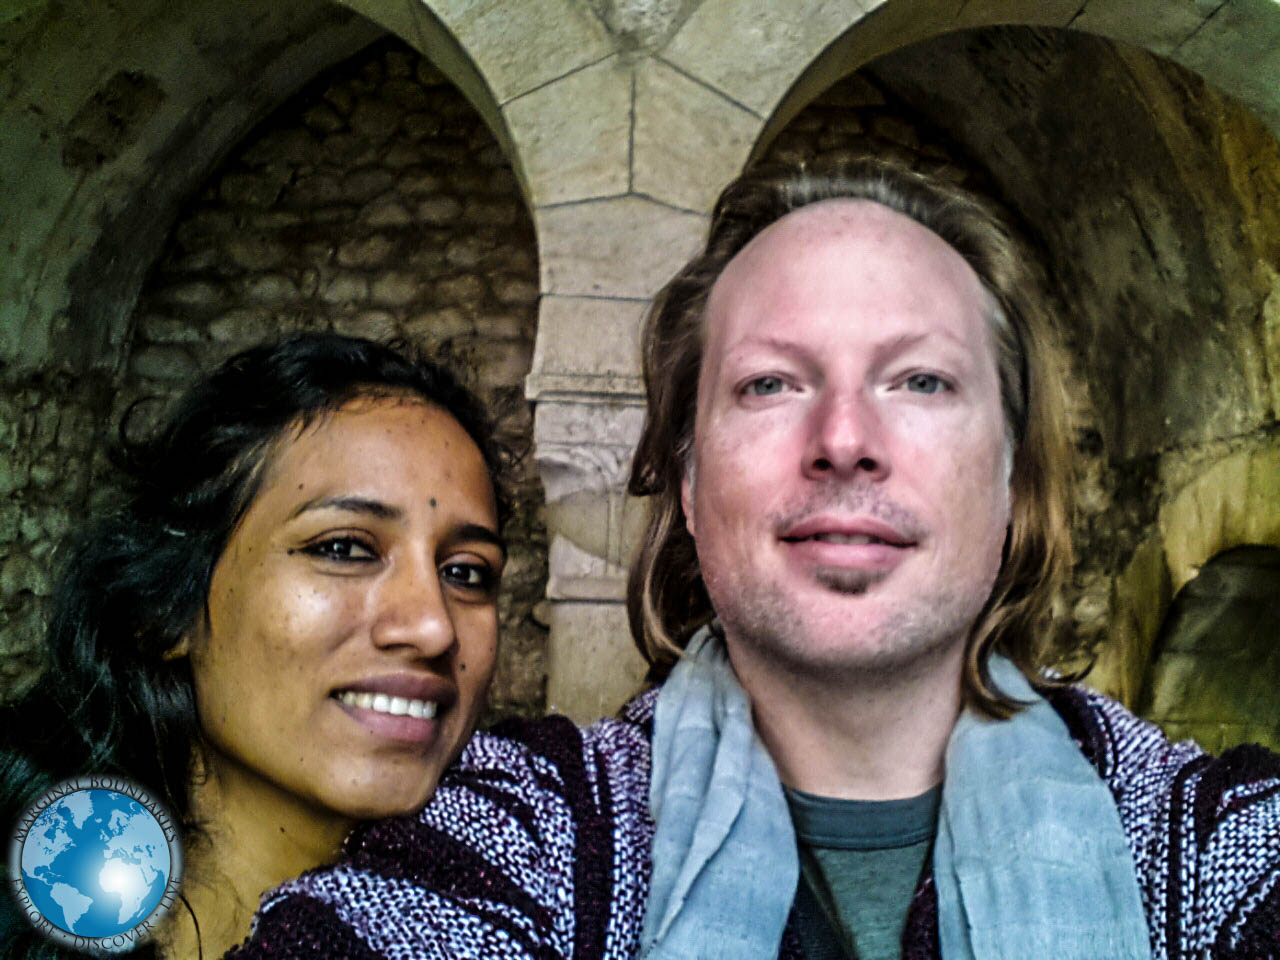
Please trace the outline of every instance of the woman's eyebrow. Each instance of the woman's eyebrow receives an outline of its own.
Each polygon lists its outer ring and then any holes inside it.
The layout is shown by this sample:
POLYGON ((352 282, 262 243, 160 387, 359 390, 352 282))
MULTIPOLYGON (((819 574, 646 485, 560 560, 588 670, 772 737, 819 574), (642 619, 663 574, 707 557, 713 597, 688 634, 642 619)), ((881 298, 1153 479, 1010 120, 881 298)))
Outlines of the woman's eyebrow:
POLYGON ((331 497, 320 497, 304 502, 291 513, 289 519, 293 519, 309 511, 321 509, 335 509, 355 513, 368 514, 384 520, 397 520, 403 517, 403 511, 399 508, 377 500, 355 496, 335 496, 331 497))
POLYGON ((480 524, 464 524, 455 531, 454 539, 462 541, 478 541, 494 545, 502 551, 504 559, 507 553, 507 546, 505 541, 495 530, 480 524))

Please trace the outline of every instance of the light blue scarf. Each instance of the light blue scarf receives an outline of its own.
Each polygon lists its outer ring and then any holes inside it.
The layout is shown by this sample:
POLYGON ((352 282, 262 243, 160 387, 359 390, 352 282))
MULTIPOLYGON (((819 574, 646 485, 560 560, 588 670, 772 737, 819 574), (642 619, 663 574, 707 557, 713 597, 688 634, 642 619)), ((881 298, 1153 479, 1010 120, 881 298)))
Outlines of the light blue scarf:
MULTIPOLYGON (((957 724, 949 746, 933 868, 938 893, 941 946, 944 960, 1149 960, 1148 934, 1133 865, 1111 793, 1076 747, 1060 718, 1007 660, 992 661, 992 678, 1003 692, 1032 704, 1009 721, 989 721, 966 711, 957 724)), ((749 703, 731 668, 722 642, 706 629, 695 636, 660 693, 655 711, 650 801, 656 824, 651 885, 640 954, 647 960, 753 960, 776 957, 800 873, 795 839, 778 775, 751 722, 749 703)))

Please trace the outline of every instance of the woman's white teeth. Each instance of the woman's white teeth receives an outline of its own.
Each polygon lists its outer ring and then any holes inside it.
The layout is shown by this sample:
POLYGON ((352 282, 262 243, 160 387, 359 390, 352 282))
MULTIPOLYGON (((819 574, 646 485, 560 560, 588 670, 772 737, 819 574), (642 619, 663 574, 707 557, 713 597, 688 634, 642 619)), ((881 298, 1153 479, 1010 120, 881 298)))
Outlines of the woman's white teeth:
POLYGON ((338 695, 338 699, 346 705, 371 710, 396 716, 408 716, 420 719, 433 719, 437 711, 437 704, 432 701, 417 700, 377 693, 345 691, 338 695))

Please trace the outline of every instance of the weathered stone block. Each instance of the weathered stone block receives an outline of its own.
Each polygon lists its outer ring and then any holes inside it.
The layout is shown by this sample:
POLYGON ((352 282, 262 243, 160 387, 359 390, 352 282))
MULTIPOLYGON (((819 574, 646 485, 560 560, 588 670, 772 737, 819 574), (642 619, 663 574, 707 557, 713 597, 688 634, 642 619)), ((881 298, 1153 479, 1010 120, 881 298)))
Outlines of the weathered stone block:
POLYGON ((202 339, 199 329, 192 324, 189 319, 180 319, 165 315, 147 314, 139 321, 138 330, 143 339, 153 343, 195 343, 202 339))
POLYGON ((386 76, 390 78, 413 78, 415 65, 419 57, 409 50, 390 50, 384 54, 383 61, 386 76))
POLYGON ((360 218, 365 224, 378 228, 409 225, 412 221, 412 217, 401 201, 393 194, 387 194, 370 202, 361 210, 360 218))
POLYGON ((207 329, 210 337, 214 342, 232 344, 244 344, 265 337, 270 329, 269 320, 258 309, 235 308, 224 313, 210 323, 207 329))
POLYGON ((370 236, 345 241, 338 249, 337 258, 338 263, 347 267, 376 267, 384 264, 395 248, 395 244, 383 234, 375 234, 370 236))
POLYGON ((158 292, 157 297, 161 302, 190 307, 211 307, 217 305, 225 300, 225 291, 221 285, 210 281, 192 280, 166 288, 158 292))
POLYGON ((390 339, 398 335, 400 331, 395 316, 385 311, 373 310, 365 310, 354 314, 335 317, 331 326, 335 332, 382 341, 390 339))
MULTIPOLYGON (((242 153, 240 159, 245 165, 270 168, 270 177, 277 182, 284 182, 287 178, 287 169, 292 166, 303 165, 313 162, 318 141, 306 128, 294 126, 269 132, 242 153)), ((321 106, 322 111, 329 109, 321 106)))
POLYGON ((641 688, 647 666, 631 642, 623 605, 618 603, 575 603, 559 602, 553 604, 550 612, 551 628, 548 645, 547 711, 565 714, 579 723, 588 723, 613 713, 641 688))
POLYGON ((402 170, 413 166, 421 162, 422 158, 416 144, 409 140, 396 138, 383 151, 380 156, 381 164, 388 169, 394 171, 402 170))
POLYGON ((343 197, 343 189, 338 177, 329 173, 317 173, 300 178, 288 191, 286 199, 293 206, 319 206, 336 202, 343 197))
POLYGON ((328 103, 342 116, 348 116, 354 107, 355 98, 351 91, 339 84, 333 84, 323 93, 323 99, 328 103))
POLYGON ((621 197, 537 210, 535 215, 540 224, 542 291, 567 296, 598 296, 622 298, 650 298, 700 247, 707 220, 702 216, 681 211, 638 197, 621 197))
POLYGON ((403 324, 407 335, 422 342, 438 342, 471 334, 474 330, 471 320, 464 312, 453 306, 421 312, 412 316, 403 324))
POLYGON ((289 276, 277 273, 253 277, 244 284, 243 290, 245 297, 253 301, 269 303, 296 300, 300 294, 298 284, 289 276))
POLYGON ((634 301, 547 296, 542 299, 536 347, 530 376, 526 388, 529 399, 538 399, 549 392, 641 395, 639 349, 639 330, 647 304, 634 301))
POLYGON ((238 267, 248 270, 262 270, 278 266, 286 259, 287 251, 284 245, 276 239, 260 235, 245 233, 238 233, 227 238, 224 248, 226 256, 238 267))
POLYGON ((395 175, 389 171, 375 167, 365 167, 350 172, 344 179, 342 193, 344 199, 361 203, 390 191, 397 181, 395 175))
MULTIPOLYGON (((245 218, 245 225, 254 228, 265 230, 276 230, 300 225, 304 222, 303 217, 296 212, 279 209, 250 211, 245 218)), ((321 220, 326 212, 321 210, 311 213, 312 219, 321 220)), ((339 217, 350 217, 350 208, 342 208, 339 213, 339 217)))
POLYGON ((1071 23, 1072 28, 1137 45, 1163 56, 1168 56, 1201 25, 1208 11, 1198 10, 1195 3, 1161 4, 1159 15, 1154 16, 1150 0, 1090 0, 1071 23))
POLYGON ((644 60, 636 67, 633 176, 634 190, 679 207, 707 212, 725 184, 740 171, 760 130, 761 120, 736 104, 698 84, 657 60, 644 60))
POLYGON ((374 278, 371 288, 371 298, 375 303, 386 306, 402 306, 411 302, 421 295, 422 291, 418 278, 412 274, 396 271, 389 271, 381 274, 374 278))
POLYGON ((439 175, 422 169, 415 169, 402 173, 397 183, 397 190, 401 193, 409 195, 419 195, 436 193, 440 191, 443 181, 439 175))
POLYGON ((405 111, 420 111, 429 107, 430 101, 426 92, 422 86, 413 80, 397 78, 388 80, 382 87, 381 94, 393 104, 405 111))
POLYGON ((445 248, 444 255, 445 262, 453 266, 463 269, 473 269, 482 263, 493 245, 483 237, 473 233, 459 236, 450 240, 445 248))
POLYGON ((500 104, 612 53, 612 44, 603 26, 585 5, 574 0, 545 0, 536 4, 512 3, 507 0, 475 0, 464 5, 453 17, 442 16, 446 25, 458 38, 489 83, 495 97, 500 104))
POLYGON ((631 71, 617 58, 610 58, 534 91, 506 105, 503 113, 514 140, 521 145, 521 156, 532 202, 537 206, 623 193, 628 189, 632 85, 631 71))
POLYGON ((483 338, 531 340, 532 323, 530 317, 523 316, 523 312, 508 312, 482 315, 475 318, 474 325, 475 334, 483 338))
POLYGON ((187 350, 177 345, 152 345, 134 354, 130 361, 131 370, 135 375, 153 380, 188 383, 199 374, 199 366, 187 350))
POLYGON ((10 599, 25 591, 39 597, 45 597, 51 594, 52 581, 49 573, 32 558, 22 553, 15 552, 6 558, 0 568, 0 595, 10 599))
POLYGON ((369 282, 367 278, 361 275, 349 273, 342 273, 334 276, 322 283, 319 293, 321 299, 328 303, 335 304, 344 304, 362 302, 368 299, 369 293, 369 282))
POLYGON ((369 98, 361 98, 356 104, 349 119, 349 124, 354 135, 375 143, 379 143, 387 139, 400 125, 403 115, 403 110, 393 103, 369 98))
POLYGON ((444 74, 428 60, 420 57, 416 63, 414 75, 418 82, 425 87, 452 86, 444 74))
POLYGON ((520 208, 515 200, 491 200, 469 199, 464 204, 461 220, 467 223, 485 226, 510 226, 516 222, 520 208))
POLYGON ((280 196, 283 185, 281 181, 275 178, 254 174, 245 173, 241 174, 232 173, 223 177, 220 187, 220 195, 227 204, 264 208, 271 206, 280 196))
POLYGON ((827 2, 823 0, 795 0, 781 16, 775 0, 706 0, 689 18, 663 50, 664 59, 733 98, 763 118, 770 114, 800 73, 828 45, 863 16, 863 10, 853 4, 827 2), (751 56, 741 55, 749 49, 751 56))
POLYGON ((435 225, 449 224, 458 220, 462 212, 462 205, 454 198, 450 196, 433 196, 425 199, 417 205, 416 214, 418 220, 425 223, 435 225))
POLYGON ((416 141, 432 136, 440 132, 442 121, 436 114, 423 112, 408 114, 402 122, 401 128, 406 136, 416 141))
POLYGON ((477 363, 477 382, 482 389, 491 389, 503 386, 520 386, 528 372, 533 347, 525 340, 496 340, 487 338, 472 344, 477 363))
POLYGON ((353 132, 349 133, 340 132, 326 136, 321 145, 321 158, 337 166, 376 162, 377 151, 366 138, 353 132))
POLYGON ((473 312, 488 292, 482 279, 473 274, 464 274, 438 281, 435 288, 435 294, 438 301, 443 304, 455 304, 473 312))
POLYGON ((539 291, 536 283, 522 277, 504 276, 500 275, 492 279, 494 296, 500 303, 517 305, 537 303, 539 291))
POLYGON ((330 107, 324 104, 317 104, 304 112, 302 116, 303 122, 312 130, 321 135, 332 134, 344 129, 346 125, 346 120, 330 107))
POLYGON ((9 456, 0 458, 0 496, 9 496, 24 487, 27 481, 27 469, 22 467, 9 456))

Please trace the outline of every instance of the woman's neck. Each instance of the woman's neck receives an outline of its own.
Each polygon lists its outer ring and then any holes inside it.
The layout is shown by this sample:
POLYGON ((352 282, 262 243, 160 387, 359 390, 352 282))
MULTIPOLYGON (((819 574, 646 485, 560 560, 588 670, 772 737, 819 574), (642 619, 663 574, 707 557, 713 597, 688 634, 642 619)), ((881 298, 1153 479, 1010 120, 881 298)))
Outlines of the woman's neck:
POLYGON ((200 834, 185 849, 183 894, 191 911, 179 904, 171 910, 161 941, 163 952, 174 960, 194 960, 202 954, 205 960, 215 960, 247 937, 251 920, 262 893, 305 871, 334 860, 354 820, 317 807, 240 767, 224 769, 214 762, 208 775, 196 778, 192 785, 192 809, 200 834))

